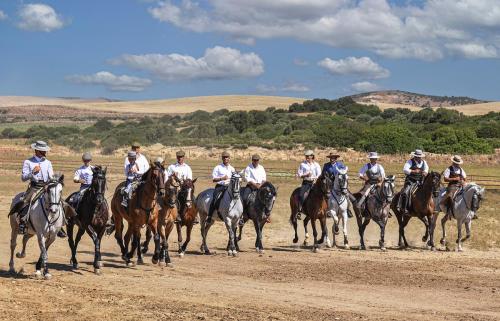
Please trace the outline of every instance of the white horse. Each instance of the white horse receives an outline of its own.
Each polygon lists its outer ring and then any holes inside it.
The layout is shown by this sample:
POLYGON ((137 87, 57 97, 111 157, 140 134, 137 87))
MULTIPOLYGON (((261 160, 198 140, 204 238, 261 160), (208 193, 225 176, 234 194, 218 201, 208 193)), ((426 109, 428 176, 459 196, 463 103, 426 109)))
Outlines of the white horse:
MULTIPOLYGON (((453 203, 452 217, 454 217, 457 221, 457 251, 463 251, 462 243, 471 237, 471 223, 472 219, 479 208, 485 192, 485 189, 474 183, 468 183, 463 188, 463 190, 458 191, 453 203), (462 225, 465 224, 466 233, 466 237, 462 239, 462 225)), ((441 220, 442 230, 443 235, 440 241, 442 245, 446 245, 446 234, 445 225, 449 218, 446 214, 441 220)), ((440 202, 446 193, 446 189, 442 188, 439 195, 436 207, 437 212, 445 212, 445 208, 441 208, 440 202)))
MULTIPOLYGON (((27 224, 27 233, 23 237, 23 247, 22 251, 16 254, 16 258, 24 258, 26 254, 26 245, 28 241, 33 235, 37 235, 40 252, 40 257, 36 264, 36 270, 35 277, 39 278, 43 277, 48 280, 52 277, 49 272, 47 263, 48 259, 48 250, 50 246, 54 241, 58 232, 65 223, 62 199, 62 194, 64 175, 55 177, 48 182, 42 196, 31 204, 29 210, 29 218, 27 224)), ((11 254, 9 266, 9 271, 15 274, 14 259, 14 254, 18 233, 18 229, 17 214, 10 216, 11 232, 11 254)), ((13 200, 11 206, 18 202, 23 193, 19 193, 13 200)))
MULTIPOLYGON (((339 235, 339 214, 342 220, 342 226, 344 238, 344 245, 345 249, 349 249, 347 228, 348 212, 349 199, 348 196, 348 177, 347 173, 348 169, 347 167, 344 169, 339 170, 335 177, 334 181, 334 185, 329 197, 328 202, 328 210, 331 214, 334 220, 334 224, 332 228, 333 236, 333 246, 337 246, 336 245, 335 235, 339 235)), ((332 244, 330 240, 327 235, 326 241, 327 247, 332 247, 332 244)))
MULTIPOLYGON (((219 203, 218 210, 227 229, 229 236, 227 248, 227 252, 229 256, 236 256, 239 250, 237 242, 236 232, 240 218, 243 212, 243 207, 240 195, 240 184, 241 176, 236 173, 232 173, 230 182, 219 203)), ((196 200, 196 207, 200 216, 201 226, 202 244, 200 248, 201 252, 207 254, 211 254, 206 241, 208 232, 217 215, 216 213, 210 222, 206 222, 206 218, 208 214, 209 208, 213 197, 214 189, 210 188, 200 193, 196 200)))

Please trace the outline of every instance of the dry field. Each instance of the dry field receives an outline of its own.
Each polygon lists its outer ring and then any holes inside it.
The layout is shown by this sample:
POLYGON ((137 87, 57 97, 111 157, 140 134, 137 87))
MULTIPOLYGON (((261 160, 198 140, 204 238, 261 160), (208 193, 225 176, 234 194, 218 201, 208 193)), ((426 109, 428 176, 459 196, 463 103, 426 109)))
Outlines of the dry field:
MULTIPOLYGON (((486 103, 463 105, 459 106, 447 107, 443 107, 449 109, 453 109, 463 113, 465 115, 481 115, 486 114, 490 112, 500 112, 500 102, 490 102, 486 103)), ((423 109, 417 106, 407 105, 403 104, 381 103, 375 103, 382 110, 390 108, 407 108, 413 111, 418 111, 423 109)), ((439 107, 433 107, 433 109, 437 109, 439 107)))
MULTIPOLYGON (((216 223, 209 236, 209 244, 218 254, 210 256, 199 255, 199 226, 195 227, 188 255, 181 259, 172 251, 177 248, 175 231, 170 239, 174 268, 162 268, 151 265, 150 254, 145 257, 145 265, 127 268, 120 258, 118 247, 113 237, 105 237, 102 246, 104 265, 102 276, 92 274, 93 245, 86 235, 79 248, 80 270, 72 270, 69 264, 69 249, 66 240, 57 240, 49 252, 50 267, 54 277, 49 281, 39 281, 32 277, 38 253, 36 241, 29 243, 27 259, 16 260, 16 268, 21 272, 15 276, 7 274, 10 230, 6 215, 0 215, 0 304, 0 319, 6 320, 235 320, 500 320, 500 224, 498 214, 500 194, 490 190, 480 212, 480 219, 473 222, 473 235, 470 243, 465 243, 465 253, 454 252, 454 244, 449 244, 449 252, 442 247, 436 252, 429 252, 420 241, 423 225, 414 220, 409 224, 407 236, 413 247, 405 251, 396 250, 397 222, 391 218, 386 236, 389 247, 388 252, 381 252, 375 247, 378 243, 378 228, 371 222, 367 230, 368 251, 358 251, 359 240, 354 219, 349 222, 349 238, 352 249, 325 249, 313 254, 309 247, 292 247, 292 229, 288 222, 288 197, 299 182, 293 178, 272 177, 272 182, 279 186, 278 197, 272 216, 272 223, 265 227, 264 238, 265 254, 260 256, 253 251, 254 235, 252 226, 246 226, 239 256, 231 259, 225 255, 226 233, 221 222, 216 223)), ((28 150, 3 145, 0 157, 0 212, 6 214, 12 196, 26 187, 19 179, 18 169, 23 158, 30 155, 28 150)), ((66 173, 65 195, 78 187, 70 181, 72 172, 79 162, 78 157, 66 154, 57 147, 51 154, 55 169, 66 173)), ((122 158, 97 156, 94 163, 110 165, 108 200, 121 177, 122 158)), ((206 168, 215 164, 215 159, 201 160, 191 160, 195 176, 199 177, 196 193, 211 185, 206 168)), ((295 161, 269 161, 264 166, 293 171, 295 161)), ((246 160, 237 157, 233 164, 240 170, 246 160)), ((448 227, 451 241, 457 233, 451 221, 448 227)), ((399 166, 389 165, 388 171, 397 171, 399 166)), ((468 171, 473 174, 481 168, 475 166, 468 171)), ((498 167, 490 167, 489 171, 498 174, 498 167)), ((357 185, 353 179, 351 188, 356 189, 357 185)))

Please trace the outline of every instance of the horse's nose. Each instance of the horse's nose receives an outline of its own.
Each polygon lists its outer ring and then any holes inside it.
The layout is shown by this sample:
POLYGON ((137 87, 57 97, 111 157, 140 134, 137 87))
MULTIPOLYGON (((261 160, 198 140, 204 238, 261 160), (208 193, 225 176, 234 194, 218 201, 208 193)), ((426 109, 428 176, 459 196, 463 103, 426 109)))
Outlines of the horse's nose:
POLYGON ((186 202, 186 204, 187 208, 191 208, 192 204, 192 203, 193 202, 190 201, 186 202))
POLYGON ((57 205, 51 205, 49 209, 51 213, 56 213, 57 211, 57 207, 58 209, 57 205))

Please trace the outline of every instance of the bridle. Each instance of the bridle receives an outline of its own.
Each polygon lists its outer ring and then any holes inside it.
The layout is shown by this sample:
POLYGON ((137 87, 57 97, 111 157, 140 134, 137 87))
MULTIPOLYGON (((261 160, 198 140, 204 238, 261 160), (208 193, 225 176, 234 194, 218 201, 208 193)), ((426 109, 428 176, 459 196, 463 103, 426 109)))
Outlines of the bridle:
POLYGON ((345 202, 347 198, 346 196, 348 193, 348 180, 347 173, 342 173, 338 172, 336 176, 336 181, 339 188, 339 190, 335 189, 335 180, 334 182, 334 186, 331 194, 333 198, 334 198, 338 205, 340 205, 345 202), (340 198, 337 197, 337 195, 340 195, 340 198))
POLYGON ((230 181, 229 186, 231 190, 231 195, 230 193, 231 200, 234 200, 239 198, 240 196, 240 182, 241 176, 237 173, 233 172, 230 181))

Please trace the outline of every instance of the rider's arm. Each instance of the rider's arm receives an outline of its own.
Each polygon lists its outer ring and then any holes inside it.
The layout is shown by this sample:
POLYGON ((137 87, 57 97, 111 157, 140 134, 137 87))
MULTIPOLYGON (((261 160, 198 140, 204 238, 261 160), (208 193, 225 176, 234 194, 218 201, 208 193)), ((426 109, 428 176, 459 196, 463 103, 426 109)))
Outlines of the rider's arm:
POLYGON ((379 163, 378 167, 379 165, 380 175, 380 181, 384 181, 385 177, 386 178, 385 170, 379 163))
POLYGON ((364 181, 367 181, 368 178, 365 176, 367 175, 365 175, 368 168, 367 165, 364 165, 360 170, 358 174, 359 174, 359 178, 364 181))
POLYGON ((33 176, 32 172, 31 171, 30 165, 28 160, 25 160, 23 164, 22 173, 21 178, 23 182, 26 181, 30 180, 33 176))
POLYGON ((403 169, 403 173, 406 175, 410 175, 412 173, 411 166, 411 162, 409 161, 407 161, 404 166, 403 169))
POLYGON ((192 169, 188 166, 187 165, 186 176, 185 178, 188 179, 192 180, 193 178, 192 169))
POLYGON ((48 165, 47 170, 49 179, 53 178, 54 176, 54 174, 52 164, 50 161, 46 160, 47 163, 48 161, 48 165))
POLYGON ((443 174, 444 181, 447 182, 453 182, 458 180, 453 178, 448 177, 450 176, 450 169, 448 168, 447 167, 443 174))
POLYGON ((75 171, 75 172, 73 180, 74 183, 80 183, 80 170, 79 170, 75 171))
POLYGON ((429 171, 429 167, 426 161, 423 161, 423 165, 422 170, 424 176, 426 176, 427 175, 429 171))
POLYGON ((266 180, 267 182, 267 175, 265 169, 261 166, 260 165, 260 169, 262 173, 263 178, 262 182, 263 184, 266 180))
POLYGON ((223 175, 222 177, 219 171, 219 166, 216 166, 213 171, 212 174, 213 182, 216 183, 217 183, 223 180, 223 175))

